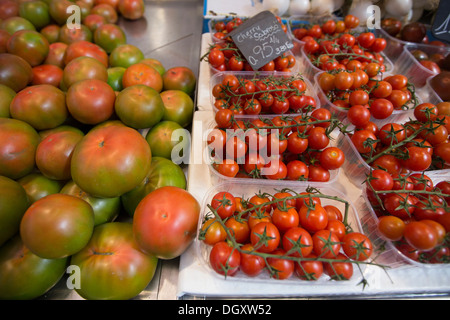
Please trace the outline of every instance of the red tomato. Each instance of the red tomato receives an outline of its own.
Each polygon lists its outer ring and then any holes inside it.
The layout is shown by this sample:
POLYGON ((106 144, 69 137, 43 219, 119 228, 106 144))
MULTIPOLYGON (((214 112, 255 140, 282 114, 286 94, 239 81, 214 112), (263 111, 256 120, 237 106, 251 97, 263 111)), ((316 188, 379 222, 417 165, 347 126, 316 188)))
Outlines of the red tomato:
POLYGON ((342 240, 342 247, 345 253, 349 258, 353 260, 364 261, 368 259, 372 255, 373 251, 373 247, 372 243, 367 236, 361 233, 357 232, 350 232, 345 235, 342 240))
POLYGON ((313 245, 312 238, 310 234, 306 229, 299 227, 292 227, 283 234, 282 241, 282 246, 286 253, 286 254, 297 257, 306 257, 311 253, 313 249, 313 245))
POLYGON ((437 245, 438 241, 437 235, 434 229, 425 223, 418 221, 413 221, 405 225, 404 236, 407 243, 418 250, 423 251, 428 251, 433 249, 437 245))
POLYGON ((368 153, 373 150, 374 150, 377 144, 377 137, 371 132, 367 130, 358 130, 356 131, 355 131, 351 138, 351 140, 358 152, 363 153, 368 153))
POLYGON ((236 242, 243 244, 247 242, 249 238, 250 232, 250 228, 248 223, 247 220, 241 219, 239 219, 235 217, 231 217, 225 221, 225 225, 229 230, 229 231, 234 238, 236 242))
POLYGON ((247 243, 240 248, 241 250, 240 255, 241 253, 240 264, 240 270, 248 276, 253 277, 259 275, 266 266, 264 258, 255 254, 250 253, 254 251, 254 247, 249 243, 247 243))
POLYGON ((275 250, 278 246, 280 242, 280 234, 277 228, 273 223, 269 222, 260 222, 251 228, 251 233, 250 237, 251 243, 257 251, 265 253, 269 253, 275 250))
POLYGON ((144 197, 136 208, 133 220, 133 231, 137 242, 143 251, 154 255, 161 259, 172 259, 182 254, 192 242, 196 234, 197 227, 200 210, 200 206, 196 199, 188 192, 181 188, 170 186, 164 186, 153 191, 144 197))
POLYGON ((281 257, 285 255, 285 251, 281 249, 278 249, 271 253, 280 256, 280 258, 269 257, 267 260, 268 267, 272 278, 278 279, 280 280, 287 279, 293 274, 295 266, 293 260, 284 259, 281 257))
POLYGON ((326 147, 320 154, 320 164, 326 169, 331 170, 335 170, 341 167, 343 164, 345 160, 345 155, 343 151, 339 148, 337 147, 326 147))
POLYGON ((225 230, 221 224, 217 221, 218 220, 214 218, 208 220, 204 222, 201 228, 201 234, 203 238, 204 236, 203 242, 209 245, 213 245, 218 242, 220 241, 224 241, 226 239, 227 235, 225 230))
POLYGON ((225 219, 233 215, 235 211, 236 207, 236 204, 234 196, 229 192, 222 191, 224 192, 219 192, 213 196, 212 200, 211 201, 211 206, 217 213, 220 217, 220 218, 225 219))
POLYGON ((341 246, 339 239, 336 235, 329 230, 319 230, 313 234, 312 238, 313 242, 313 252, 318 256, 324 258, 336 258, 339 253, 341 246))
POLYGON ((334 280, 348 280, 352 277, 353 273, 353 267, 352 263, 348 261, 348 258, 344 255, 340 253, 336 256, 335 260, 341 260, 342 261, 338 261, 329 263, 325 263, 325 272, 334 280))
POLYGON ((212 249, 209 256, 209 261, 211 266, 213 270, 220 274, 227 276, 232 276, 236 274, 239 269, 241 256, 238 250, 230 246, 226 241, 222 241, 215 244, 212 249))
POLYGON ((300 279, 305 280, 317 280, 322 276, 323 272, 323 263, 320 261, 314 259, 318 256, 311 254, 305 258, 309 259, 307 260, 303 260, 298 263, 295 264, 295 270, 296 274, 300 279))
POLYGON ((315 204, 313 209, 307 208, 309 207, 305 205, 301 207, 299 212, 300 222, 300 226, 304 228, 310 232, 316 232, 320 230, 325 229, 328 223, 328 215, 325 209, 319 204, 315 204))

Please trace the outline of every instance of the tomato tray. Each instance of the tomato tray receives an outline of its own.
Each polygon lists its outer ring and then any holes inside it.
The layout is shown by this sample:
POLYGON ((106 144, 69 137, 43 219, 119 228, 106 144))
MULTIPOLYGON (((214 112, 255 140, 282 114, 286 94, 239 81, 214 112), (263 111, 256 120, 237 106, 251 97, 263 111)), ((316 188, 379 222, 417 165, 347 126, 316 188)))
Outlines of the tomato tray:
MULTIPOLYGON (((314 87, 310 81, 304 77, 300 73, 294 72, 260 72, 262 71, 254 72, 249 72, 243 71, 239 72, 227 71, 223 71, 212 74, 209 84, 210 92, 211 93, 215 85, 221 84, 224 77, 229 74, 234 75, 241 81, 248 80, 253 80, 257 79, 266 80, 273 78, 274 80, 293 77, 301 79, 305 82, 306 86, 305 95, 311 96, 315 100, 316 104, 316 108, 320 108, 320 103, 319 98, 314 87)), ((275 114, 271 114, 251 115, 244 115, 236 114, 234 119, 239 119, 244 118, 248 119, 252 118, 257 118, 261 116, 266 117, 271 117, 280 116, 280 114, 275 114)), ((215 115, 218 110, 218 108, 214 106, 215 98, 212 94, 210 94, 210 102, 215 115)), ((296 113, 286 113, 283 115, 293 115, 296 113)))
MULTIPOLYGON (((236 196, 248 198, 260 192, 265 193, 273 194, 283 188, 289 187, 282 183, 262 184, 259 182, 253 182, 238 183, 227 182, 215 185, 208 190, 203 198, 202 207, 202 211, 200 215, 198 226, 197 236, 194 242, 196 253, 202 265, 207 273, 218 279, 224 279, 225 277, 219 274, 212 269, 209 262, 209 256, 212 246, 206 244, 199 239, 200 230, 205 217, 210 212, 207 206, 211 201, 215 194, 221 191, 226 191, 236 196)), ((272 278, 267 272, 263 272, 255 277, 249 277, 239 270, 235 275, 226 277, 226 281, 245 281, 265 284, 276 283, 302 285, 307 287, 314 286, 329 286, 331 282, 333 286, 348 286, 357 285, 361 280, 367 265, 363 263, 358 266, 353 266, 354 271, 352 276, 349 280, 343 281, 334 281, 330 282, 331 278, 324 273, 320 278, 314 281, 308 281, 300 279, 294 274, 287 279, 280 280, 272 278)), ((315 183, 289 188, 295 192, 305 192, 308 187, 317 188, 321 193, 331 196, 336 196, 348 202, 348 210, 347 221, 349 226, 356 232, 364 233, 355 206, 344 194, 330 186, 325 186, 315 183)), ((344 214, 345 206, 342 202, 326 198, 321 198, 322 205, 332 204, 340 209, 344 214)), ((365 262, 369 263, 371 258, 365 262)))
MULTIPOLYGON (((396 247, 393 242, 389 240, 385 240, 377 228, 378 217, 371 205, 365 187, 362 194, 364 201, 364 209, 361 210, 369 213, 360 218, 367 235, 371 239, 378 239, 377 241, 380 245, 384 242, 386 245, 386 249, 383 255, 385 256, 389 255, 390 264, 398 267, 404 265, 410 265, 428 268, 439 268, 446 267, 445 265, 437 263, 422 263, 409 258, 396 247)), ((448 180, 450 173, 450 169, 445 170, 437 170, 425 172, 425 175, 432 179, 434 186, 441 181, 448 180)))
POLYGON ((415 50, 419 50, 425 53, 429 56, 435 54, 441 54, 446 57, 450 52, 450 47, 445 47, 422 44, 415 44, 409 43, 403 46, 403 50, 396 63, 395 72, 405 75, 411 83, 413 83, 416 88, 422 88, 426 85, 427 79, 438 74, 429 69, 424 66, 414 57, 413 53, 415 50))
MULTIPOLYGON (((322 107, 326 108, 336 115, 341 121, 345 121, 347 119, 347 115, 348 109, 342 108, 337 106, 329 100, 323 90, 319 87, 317 79, 322 72, 315 74, 314 79, 315 89, 318 94, 320 103, 322 107)), ((389 118, 383 119, 375 119, 371 116, 371 120, 380 127, 386 123, 395 122, 402 122, 408 120, 413 114, 413 105, 410 103, 407 110, 394 110, 389 118)), ((418 104, 422 103, 421 95, 417 95, 418 104)))

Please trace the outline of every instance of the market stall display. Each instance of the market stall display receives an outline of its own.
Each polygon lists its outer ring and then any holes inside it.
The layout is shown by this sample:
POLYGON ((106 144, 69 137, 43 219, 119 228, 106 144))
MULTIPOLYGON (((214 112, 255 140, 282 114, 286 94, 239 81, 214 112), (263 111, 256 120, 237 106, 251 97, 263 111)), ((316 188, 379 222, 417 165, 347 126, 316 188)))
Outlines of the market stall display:
POLYGON ((201 18, 193 5, 197 24, 177 8, 178 2, 79 0, 74 7, 70 0, 28 1, 0 0, 0 277, 0 299, 159 299, 168 273, 171 299, 198 298, 228 298, 401 297, 405 295, 449 295, 449 257, 450 177, 449 156, 448 45, 428 37, 426 25, 418 22, 399 24, 396 19, 382 20, 382 29, 371 29, 359 16, 312 6, 309 13, 289 17, 288 0, 282 13, 274 8, 246 15, 205 12, 201 18), (148 8, 155 4, 179 13, 173 21, 188 33, 180 37, 149 20, 148 8), (234 38, 236 34, 259 42, 253 53, 271 61, 256 69, 257 59, 246 61, 248 54, 234 38), (25 271, 29 276, 25 285, 19 275, 25 271), (280 44, 276 32, 289 40, 280 44), (203 34, 197 34, 200 23, 204 24, 203 34), (175 43, 181 47, 166 50, 175 43))

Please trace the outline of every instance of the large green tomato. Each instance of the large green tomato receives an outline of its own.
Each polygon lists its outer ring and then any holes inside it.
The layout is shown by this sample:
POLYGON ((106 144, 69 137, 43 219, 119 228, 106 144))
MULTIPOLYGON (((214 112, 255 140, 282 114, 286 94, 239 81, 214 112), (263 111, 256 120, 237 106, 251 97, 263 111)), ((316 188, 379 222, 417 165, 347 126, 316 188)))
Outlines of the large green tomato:
POLYGON ((160 75, 163 76, 163 75, 166 71, 164 66, 163 66, 162 62, 156 59, 152 58, 146 58, 142 60, 141 59, 140 63, 143 63, 152 67, 157 70, 160 75))
POLYGON ((95 43, 104 49, 108 54, 112 52, 116 47, 121 45, 126 44, 126 39, 127 41, 126 35, 121 27, 115 24, 111 24, 107 23, 100 26, 95 30, 93 39, 95 43))
POLYGON ((117 96, 115 100, 115 110, 116 114, 122 122, 131 127, 137 129, 143 129, 151 127, 158 123, 162 118, 164 114, 164 104, 159 93, 154 89, 148 86, 141 84, 136 84, 122 90, 117 96))
POLYGON ((31 204, 42 198, 51 194, 59 193, 62 187, 62 182, 49 178, 39 172, 33 172, 17 180, 20 185, 24 188, 31 204))
POLYGON ((44 27, 50 24, 51 20, 48 4, 43 1, 28 1, 26 2, 21 2, 19 6, 19 15, 29 21, 39 30, 44 27))
POLYGON ((36 30, 36 29, 32 23, 26 19, 18 16, 13 16, 15 17, 10 17, 1 22, 1 26, 0 24, 1 29, 5 30, 11 35, 20 30, 36 30))
POLYGON ((110 198, 102 198, 94 197, 84 192, 74 181, 70 181, 61 189, 61 193, 70 195, 78 197, 84 200, 90 204, 94 211, 94 222, 95 226, 108 222, 112 222, 119 215, 121 207, 120 197, 110 198))
POLYGON ((121 198, 122 204, 126 212, 132 217, 136 208, 140 201, 149 193, 163 186, 174 186, 185 189, 186 187, 186 177, 181 167, 170 160, 160 157, 153 157, 152 160, 150 169, 146 177, 141 184, 131 191, 122 195, 121 198))
POLYGON ((167 90, 160 93, 163 101, 165 109, 165 112, 162 120, 168 120, 177 122, 181 127, 186 127, 192 123, 193 116, 194 110, 194 103, 192 99, 188 94, 183 91, 179 90, 167 90))
POLYGON ((110 125, 97 127, 88 132, 85 136, 76 146, 71 159, 71 171, 73 181, 83 190, 93 196, 106 198, 117 197, 133 189, 143 181, 150 167, 152 154, 149 146, 145 139, 137 130, 121 125, 110 125))
POLYGON ((35 166, 35 153, 40 140, 40 136, 35 129, 24 121, 7 118, 0 118, 0 175, 6 176, 12 179, 18 179, 32 172, 35 166))
POLYGON ((77 265, 80 269, 80 282, 79 289, 75 289, 80 296, 86 299, 95 300, 121 300, 130 299, 138 295, 141 291, 145 289, 153 278, 157 266, 158 260, 155 256, 143 253, 135 241, 133 234, 133 228, 131 223, 121 222, 113 222, 100 225, 95 228, 91 239, 84 249, 72 256, 71 261, 71 265, 77 265))
POLYGON ((20 222, 22 217, 29 205, 27 195, 23 187, 17 182, 9 178, 0 175, 0 247, 9 239, 15 235, 19 230, 20 222))
POLYGON ((149 130, 146 135, 146 139, 152 151, 152 155, 166 158, 178 163, 188 155, 190 146, 189 135, 185 132, 188 132, 176 122, 172 121, 161 121, 149 130))
POLYGON ((11 117, 10 116, 10 104, 16 94, 16 92, 10 88, 4 85, 0 84, 0 117, 7 118, 11 117))
POLYGON ((133 45, 129 44, 126 44, 115 47, 110 54, 109 59, 109 63, 111 67, 122 67, 127 68, 132 65, 138 63, 145 58, 143 52, 137 47, 133 45))
POLYGON ((33 67, 41 64, 46 58, 49 52, 49 43, 47 39, 40 33, 36 31, 32 30, 20 30, 11 35, 11 36, 7 43, 7 51, 12 54, 18 55, 24 59, 33 67))
POLYGON ((107 69, 108 77, 107 83, 114 89, 112 90, 119 92, 123 90, 122 79, 124 74, 126 70, 126 68, 120 67, 112 67, 107 69))
POLYGON ((8 87, 17 92, 25 88, 32 80, 33 73, 32 72, 32 68, 28 62, 22 58, 16 55, 7 53, 0 53, 0 84, 4 85, 8 87))
POLYGON ((34 202, 26 211, 21 221, 20 228, 20 235, 25 245, 35 254, 42 258, 51 259, 57 259, 67 257, 76 253, 85 247, 92 235, 94 227, 94 213, 92 207, 85 201, 77 197, 59 193, 49 195, 34 202))
POLYGON ((13 300, 27 300, 34 299, 48 292, 62 277, 66 269, 68 258, 54 259, 44 259, 32 253, 23 243, 19 235, 16 235, 0 248, 0 299, 13 300))
POLYGON ((196 85, 196 77, 192 70, 187 67, 181 66, 179 67, 174 67, 169 69, 164 73, 163 78, 164 90, 179 90, 183 91, 189 95, 191 95, 194 93, 196 85))

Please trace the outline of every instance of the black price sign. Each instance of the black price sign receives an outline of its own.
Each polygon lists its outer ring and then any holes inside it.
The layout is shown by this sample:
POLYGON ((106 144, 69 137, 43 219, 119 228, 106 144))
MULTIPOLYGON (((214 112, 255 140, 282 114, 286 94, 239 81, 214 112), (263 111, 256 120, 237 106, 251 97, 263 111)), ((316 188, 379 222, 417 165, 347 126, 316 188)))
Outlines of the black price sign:
POLYGON ((446 0, 441 0, 432 25, 431 31, 434 37, 440 40, 445 41, 450 43, 450 1, 446 0))
POLYGON ((269 11, 264 11, 247 20, 229 34, 237 47, 242 53, 253 69, 257 70, 283 53, 292 49, 293 45, 273 13, 269 11))

